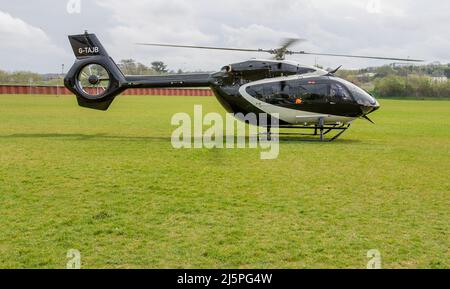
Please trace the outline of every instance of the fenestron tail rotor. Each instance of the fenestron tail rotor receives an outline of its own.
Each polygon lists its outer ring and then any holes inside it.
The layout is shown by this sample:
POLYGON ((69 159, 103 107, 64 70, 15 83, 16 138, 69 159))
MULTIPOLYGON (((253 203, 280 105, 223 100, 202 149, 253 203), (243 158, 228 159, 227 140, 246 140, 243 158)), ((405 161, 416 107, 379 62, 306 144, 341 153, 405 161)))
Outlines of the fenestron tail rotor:
POLYGON ((69 40, 76 58, 75 62, 64 78, 64 86, 76 95, 78 104, 83 107, 101 110, 107 110, 114 98, 126 89, 128 83, 125 77, 101 44, 95 34, 91 34, 87 33, 76 35, 70 35, 69 40))
POLYGON ((324 53, 320 53, 301 51, 296 51, 288 50, 288 48, 297 43, 307 41, 303 39, 292 38, 288 38, 283 41, 281 46, 279 48, 271 49, 265 49, 237 48, 221 47, 207 46, 185 45, 164 44, 158 43, 136 43, 137 45, 152 46, 162 47, 179 48, 189 48, 200 49, 217 50, 230 51, 253 52, 260 52, 272 54, 276 60, 281 60, 285 59, 285 55, 311 55, 331 57, 359 58, 364 59, 387 60, 397 61, 414 62, 422 62, 425 60, 406 58, 389 57, 381 56, 374 56, 358 55, 344 54, 324 53))
POLYGON ((102 66, 98 64, 89 64, 82 68, 78 75, 78 82, 77 84, 82 91, 86 94, 92 97, 99 97, 107 91, 109 87, 110 83, 110 78, 108 73, 106 69, 102 66))

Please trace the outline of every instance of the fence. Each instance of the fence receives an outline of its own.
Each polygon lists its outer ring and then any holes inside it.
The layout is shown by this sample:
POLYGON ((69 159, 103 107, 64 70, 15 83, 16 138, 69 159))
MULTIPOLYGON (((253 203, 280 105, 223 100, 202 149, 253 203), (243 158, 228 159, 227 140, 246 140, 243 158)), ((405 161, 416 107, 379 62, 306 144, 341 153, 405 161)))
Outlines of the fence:
MULTIPOLYGON (((213 96, 212 90, 208 89, 180 89, 158 88, 153 88, 149 89, 145 88, 141 88, 137 89, 129 89, 124 92, 123 95, 150 95, 183 96, 213 96)), ((73 94, 64 87, 50 86, 36 86, 14 85, 0 85, 0 94, 30 94, 61 95, 68 95, 73 94)))

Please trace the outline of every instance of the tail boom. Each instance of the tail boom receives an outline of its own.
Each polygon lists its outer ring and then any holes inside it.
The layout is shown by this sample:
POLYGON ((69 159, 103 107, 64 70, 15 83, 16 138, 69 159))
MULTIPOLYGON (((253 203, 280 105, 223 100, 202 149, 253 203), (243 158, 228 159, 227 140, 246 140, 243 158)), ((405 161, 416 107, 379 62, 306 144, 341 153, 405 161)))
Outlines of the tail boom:
POLYGON ((76 61, 65 77, 64 84, 70 91, 76 95, 79 106, 100 110, 107 110, 117 95, 130 88, 151 88, 174 87, 209 87, 212 79, 210 74, 188 74, 157 76, 125 76, 121 71, 112 58, 108 54, 98 39, 95 34, 85 34, 69 36, 69 40, 76 58, 76 61))
POLYGON ((175 87, 209 87, 211 82, 211 74, 182 74, 180 75, 175 75, 153 76, 126 76, 126 84, 127 88, 152 88, 175 87))

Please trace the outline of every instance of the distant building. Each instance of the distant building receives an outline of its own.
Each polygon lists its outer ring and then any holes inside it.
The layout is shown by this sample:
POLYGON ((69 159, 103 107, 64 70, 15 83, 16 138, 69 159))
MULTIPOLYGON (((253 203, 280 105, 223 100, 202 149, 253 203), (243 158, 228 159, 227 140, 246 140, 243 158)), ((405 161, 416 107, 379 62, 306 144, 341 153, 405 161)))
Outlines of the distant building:
POLYGON ((448 81, 447 77, 445 76, 441 76, 437 77, 430 77, 430 80, 435 83, 444 83, 448 81))
POLYGON ((401 62, 395 62, 397 63, 392 63, 389 65, 393 68, 400 67, 410 67, 417 66, 416 64, 412 63, 401 62))
POLYGON ((58 74, 48 73, 50 74, 43 74, 41 75, 43 80, 46 81, 52 80, 55 79, 60 79, 64 77, 66 75, 58 74))
POLYGON ((363 73, 356 76, 359 78, 371 78, 376 76, 378 74, 371 72, 366 72, 368 73, 363 73))

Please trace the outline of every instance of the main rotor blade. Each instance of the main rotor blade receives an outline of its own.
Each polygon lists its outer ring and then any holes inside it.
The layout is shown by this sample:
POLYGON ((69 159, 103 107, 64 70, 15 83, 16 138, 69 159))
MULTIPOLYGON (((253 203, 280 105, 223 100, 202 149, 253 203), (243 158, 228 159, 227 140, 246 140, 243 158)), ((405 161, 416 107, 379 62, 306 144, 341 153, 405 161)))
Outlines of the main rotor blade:
POLYGON ((231 51, 254 52, 263 52, 267 53, 274 54, 282 53, 282 57, 284 54, 291 55, 299 54, 300 55, 308 55, 329 56, 336 57, 359 58, 368 59, 389 60, 411 62, 423 62, 424 60, 397 58, 387 57, 369 56, 353 55, 339 54, 317 53, 313 53, 302 51, 292 51, 286 50, 288 47, 300 41, 306 41, 303 39, 286 39, 281 48, 277 49, 272 49, 268 50, 264 49, 254 49, 240 48, 218 47, 205 46, 183 45, 164 44, 156 43, 136 43, 136 45, 161 47, 180 48, 203 49, 214 50, 231 51))
POLYGON ((237 48, 217 47, 203 46, 183 45, 162 44, 156 43, 136 43, 136 45, 151 46, 163 47, 182 48, 206 49, 213 50, 220 50, 233 51, 254 52, 266 52, 271 53, 271 51, 270 50, 258 49, 253 49, 237 48))
POLYGON ((408 59, 400 58, 385 57, 371 56, 352 55, 338 54, 318 53, 312 53, 301 51, 295 52, 297 51, 287 51, 286 54, 292 54, 309 55, 328 56, 337 57, 358 58, 368 59, 387 60, 401 61, 410 62, 424 62, 424 60, 420 60, 407 58, 408 59))
POLYGON ((288 38, 284 39, 280 48, 280 49, 285 50, 291 46, 297 43, 306 41, 306 39, 292 38, 288 38))

